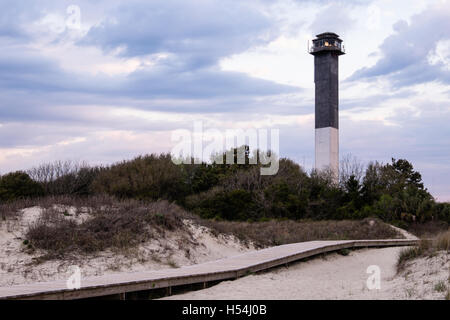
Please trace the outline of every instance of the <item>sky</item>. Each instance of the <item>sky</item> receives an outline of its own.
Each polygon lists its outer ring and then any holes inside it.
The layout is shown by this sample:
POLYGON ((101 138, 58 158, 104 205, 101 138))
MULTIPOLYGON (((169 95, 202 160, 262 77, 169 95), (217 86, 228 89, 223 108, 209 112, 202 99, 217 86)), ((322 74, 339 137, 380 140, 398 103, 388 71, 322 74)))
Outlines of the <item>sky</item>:
POLYGON ((336 32, 345 42, 346 54, 340 57, 340 157, 351 155, 363 163, 375 160, 387 163, 393 158, 408 159, 421 174, 428 189, 438 201, 450 201, 450 0, 358 0, 352 1, 270 0, 150 0, 47 1, 1 0, 0 6, 0 174, 30 168, 45 162, 60 160, 85 161, 93 165, 111 163, 149 153, 169 152, 174 145, 170 135, 177 129, 192 130, 194 121, 202 121, 205 127, 219 129, 277 128, 280 133, 280 155, 295 160, 307 170, 312 169, 314 161, 314 97, 313 58, 308 52, 308 43, 316 34, 327 31, 336 32))

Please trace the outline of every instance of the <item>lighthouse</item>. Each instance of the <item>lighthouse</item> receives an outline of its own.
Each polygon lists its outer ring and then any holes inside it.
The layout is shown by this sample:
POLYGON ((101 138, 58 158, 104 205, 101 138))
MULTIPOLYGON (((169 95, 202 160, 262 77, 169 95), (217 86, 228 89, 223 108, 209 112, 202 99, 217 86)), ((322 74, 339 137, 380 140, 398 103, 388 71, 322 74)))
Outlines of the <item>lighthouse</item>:
POLYGON ((314 57, 315 107, 315 168, 320 171, 326 170, 330 170, 337 181, 339 175, 339 118, 338 113, 339 109, 338 84, 338 56, 345 54, 345 52, 342 41, 337 34, 329 32, 317 34, 309 51, 314 57))

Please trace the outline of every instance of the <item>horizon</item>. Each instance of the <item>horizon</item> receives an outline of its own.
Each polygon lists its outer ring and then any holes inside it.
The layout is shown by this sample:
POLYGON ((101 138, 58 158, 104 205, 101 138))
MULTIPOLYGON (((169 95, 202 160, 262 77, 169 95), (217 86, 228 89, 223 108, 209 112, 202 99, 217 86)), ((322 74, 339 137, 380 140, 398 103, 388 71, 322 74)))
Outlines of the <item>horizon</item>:
POLYGON ((192 130, 194 121, 202 121, 206 127, 224 131, 228 129, 280 129, 280 157, 290 158, 309 171, 314 164, 314 99, 313 58, 308 52, 308 44, 317 34, 327 31, 335 32, 344 42, 347 52, 340 60, 340 158, 350 154, 366 165, 371 160, 389 163, 391 158, 406 159, 421 173, 425 186, 439 202, 450 201, 450 32, 450 3, 446 1, 359 1, 278 1, 252 0, 241 2, 208 0, 187 2, 173 1, 99 1, 94 4, 87 1, 42 1, 38 4, 23 4, 8 0, 0 3, 0 41, 3 49, 0 53, 0 136, 0 174, 26 169, 57 160, 85 161, 92 165, 109 164, 147 154, 169 152, 175 144, 170 137, 174 130, 192 130), (322 19, 331 15, 336 19, 322 19))

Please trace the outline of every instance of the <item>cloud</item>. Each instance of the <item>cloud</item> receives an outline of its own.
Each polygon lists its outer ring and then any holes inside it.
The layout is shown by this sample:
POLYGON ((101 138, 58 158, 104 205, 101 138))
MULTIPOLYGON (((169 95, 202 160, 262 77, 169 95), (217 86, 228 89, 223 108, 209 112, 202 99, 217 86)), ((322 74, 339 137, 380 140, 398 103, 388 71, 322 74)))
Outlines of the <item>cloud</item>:
POLYGON ((27 33, 24 27, 24 23, 37 19, 39 15, 36 4, 31 2, 19 2, 12 0, 2 0, 0 3, 0 37, 15 38, 27 38, 27 33))
POLYGON ((246 1, 246 2, 227 0, 220 1, 212 0, 194 1, 156 0, 147 2, 137 1, 129 1, 111 10, 110 17, 98 25, 93 27, 81 43, 99 46, 109 53, 122 47, 121 55, 128 56, 139 56, 157 53, 171 53, 183 58, 186 68, 195 68, 207 66, 214 64, 222 57, 245 50, 250 47, 270 40, 276 32, 274 23, 265 15, 259 11, 256 5, 257 1, 246 1))
POLYGON ((19 52, 5 48, 0 54, 0 96, 2 101, 0 105, 0 120, 26 119, 33 120, 55 118, 61 121, 69 121, 74 118, 81 105, 97 105, 118 106, 123 105, 148 110, 160 110, 176 112, 227 112, 239 109, 252 108, 253 100, 268 96, 299 92, 301 88, 275 83, 271 81, 254 78, 239 72, 223 71, 216 67, 204 68, 193 72, 180 69, 168 62, 155 66, 143 67, 129 74, 113 76, 102 74, 92 75, 71 73, 61 69, 58 64, 34 51, 24 49, 19 52), (162 104, 161 100, 170 101, 162 104))
MULTIPOLYGON (((24 39, 15 38, 14 43, 0 38, 2 49, 0 53, 0 83, 2 102, 0 106, 0 120, 34 120, 57 119, 61 121, 70 121, 77 117, 76 112, 82 104, 116 106, 119 100, 127 106, 148 110, 162 110, 176 112, 209 112, 213 111, 227 112, 253 105, 253 100, 259 97, 299 92, 299 88, 251 77, 243 73, 221 70, 216 63, 222 57, 245 50, 255 44, 269 41, 276 30, 268 17, 259 11, 256 5, 257 1, 246 3, 205 0, 197 2, 157 1, 104 2, 106 20, 92 27, 86 36, 78 45, 98 46, 104 50, 106 55, 139 56, 141 62, 134 71, 115 75, 75 73, 61 67, 59 61, 44 54, 35 43, 42 36, 37 32, 46 33, 44 28, 25 33, 38 21, 52 13, 55 7, 46 2, 28 7, 10 2, 7 10, 0 13, 0 21, 22 32, 24 39), (161 57, 148 63, 148 56, 161 53, 161 57), (168 104, 154 101, 162 99, 171 100, 168 104), (29 19, 19 19, 22 10, 29 19), (115 51, 121 47, 126 47, 123 51, 115 51)), ((82 17, 89 16, 90 5, 80 1, 82 17)), ((57 15, 65 15, 66 0, 59 4, 57 15)), ((46 46, 65 47, 58 39, 46 46)))
POLYGON ((356 20, 351 17, 349 13, 351 7, 355 5, 344 2, 332 2, 322 10, 317 13, 315 19, 311 24, 309 28, 314 34, 318 34, 326 32, 333 32, 341 35, 343 34, 355 25, 356 20))
MULTIPOLYGON (((396 104, 406 104, 411 108, 409 112, 405 109, 398 109, 388 116, 387 120, 396 124, 395 126, 385 126, 382 121, 367 119, 356 119, 346 116, 341 118, 340 133, 340 148, 341 156, 350 153, 356 156, 365 162, 376 160, 389 162, 391 157, 407 159, 412 162, 416 170, 421 172, 425 185, 430 191, 435 196, 441 201, 445 200, 450 201, 448 190, 448 180, 450 176, 450 168, 448 164, 449 152, 448 144, 450 133, 450 128, 447 124, 450 120, 450 109, 445 107, 439 102, 433 102, 421 97, 420 92, 418 94, 402 102, 391 101, 390 104, 393 111, 396 104)), ((376 108, 376 102, 372 106, 367 102, 372 108, 376 108)))
MULTIPOLYGON (((314 153, 314 101, 312 59, 303 48, 310 31, 317 33, 331 29, 339 34, 368 35, 363 41, 354 42, 353 58, 370 41, 376 49, 378 39, 383 39, 386 34, 378 30, 367 31, 366 17, 368 1, 284 1, 276 2, 259 0, 137 1, 103 0, 94 3, 83 0, 75 1, 80 6, 83 31, 75 37, 57 30, 56 26, 65 24, 66 9, 73 1, 43 1, 28 3, 6 0, 0 3, 0 146, 0 171, 25 169, 41 162, 62 159, 86 160, 92 163, 109 163, 144 153, 170 150, 170 131, 181 128, 191 129, 193 120, 201 120, 218 129, 255 126, 280 129, 281 153, 311 167, 314 153), (254 62, 253 69, 285 69, 289 77, 251 77, 238 67, 232 71, 221 69, 221 61, 250 52, 254 53, 243 64, 254 62), (280 51, 273 51, 273 59, 258 60, 258 48, 266 48, 287 37, 294 45, 279 46, 280 51), (301 83, 306 89, 278 83, 269 79, 276 79, 284 83, 301 83), (308 79, 303 82, 289 81, 297 78, 308 79), (304 64, 295 65, 296 58, 304 64)), ((341 85, 341 154, 351 153, 365 161, 374 159, 389 161, 390 157, 404 157, 412 161, 436 193, 444 195, 449 175, 448 154, 448 85, 440 85, 435 95, 431 85, 417 91, 417 83, 449 83, 450 50, 449 39, 449 9, 442 6, 429 8, 416 16, 401 15, 408 20, 396 22, 392 34, 381 43, 379 59, 373 66, 358 70, 350 81, 341 85)), ((397 8, 389 5, 381 14, 386 15, 397 8)), ((368 61, 363 56, 357 65, 367 65, 368 61)), ((349 66, 342 63, 342 71, 349 66)))
POLYGON ((440 4, 431 6, 419 14, 412 17, 410 24, 402 19, 393 25, 394 32, 390 37, 386 38, 379 48, 381 52, 382 56, 373 67, 366 67, 356 71, 349 79, 351 81, 381 77, 387 77, 397 87, 405 86, 437 80, 446 83, 450 83, 450 71, 446 69, 444 63, 438 60, 433 64, 430 63, 430 54, 434 53, 441 42, 450 39, 450 35, 448 31, 450 28, 450 6, 447 4, 440 4))
POLYGON ((128 76, 124 85, 123 92, 128 94, 151 97, 194 98, 200 98, 250 96, 259 96, 279 94, 292 92, 300 90, 298 88, 274 83, 270 81, 253 78, 242 73, 227 71, 222 71, 217 68, 210 68, 198 70, 191 72, 184 70, 180 70, 171 66, 163 65, 136 71, 128 76))

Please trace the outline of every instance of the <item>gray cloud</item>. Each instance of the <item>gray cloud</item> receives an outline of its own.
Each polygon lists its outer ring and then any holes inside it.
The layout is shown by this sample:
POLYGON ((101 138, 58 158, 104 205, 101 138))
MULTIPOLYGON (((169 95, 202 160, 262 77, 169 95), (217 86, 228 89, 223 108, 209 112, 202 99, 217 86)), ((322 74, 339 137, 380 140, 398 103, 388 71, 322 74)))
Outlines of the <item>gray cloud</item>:
POLYGON ((430 7, 421 13, 412 17, 410 25, 404 21, 399 21, 393 26, 395 33, 387 38, 385 40, 380 47, 382 57, 373 67, 363 68, 355 72, 349 79, 350 81, 385 76, 392 80, 397 87, 437 80, 446 83, 450 83, 450 72, 444 68, 441 64, 430 65, 428 58, 430 52, 435 49, 438 42, 442 40, 446 40, 450 39, 450 35, 447 30, 450 30, 450 11, 443 5, 430 7))
POLYGON ((199 98, 246 96, 251 95, 258 96, 270 95, 298 91, 298 88, 290 86, 277 84, 270 81, 253 78, 242 73, 227 71, 222 71, 213 67, 192 72, 164 66, 160 66, 137 71, 129 75, 125 87, 122 89, 125 93, 136 94, 140 96, 155 97, 161 96, 170 97, 180 97, 199 98))
POLYGON ((0 36, 10 38, 27 38, 27 33, 24 28, 24 24, 28 22, 32 21, 36 19, 40 16, 37 4, 29 1, 25 2, 20 2, 12 0, 2 0, 0 3, 0 36))
POLYGON ((149 2, 135 1, 129 1, 111 10, 109 18, 91 29, 85 39, 80 43, 98 45, 108 52, 122 46, 126 48, 122 55, 131 56, 137 56, 163 52, 168 52, 178 55, 179 59, 183 58, 183 69, 196 68, 215 64, 219 58, 235 53, 241 52, 254 45, 266 42, 276 35, 275 25, 266 16, 259 12, 255 5, 256 1, 248 1, 244 2, 227 0, 220 1, 210 0, 199 2, 183 2, 171 0, 158 0, 149 2))
POLYGON ((344 37, 345 32, 349 30, 355 24, 356 20, 352 19, 349 14, 349 9, 356 4, 352 3, 346 2, 331 2, 326 8, 318 12, 315 18, 309 28, 314 34, 319 34, 325 32, 333 32, 338 34, 342 37, 344 37))
MULTIPOLYGON (((157 53, 168 53, 168 57, 151 66, 142 66, 131 74, 111 76, 103 75, 73 74, 64 70, 53 60, 30 48, 38 31, 29 29, 33 22, 56 9, 61 13, 72 1, 41 1, 37 4, 26 4, 5 0, 0 6, 0 148, 28 148, 50 146, 43 152, 39 151, 29 156, 17 153, 2 161, 0 171, 25 168, 43 161, 72 158, 105 163, 135 156, 140 153, 167 151, 159 133, 182 127, 189 128, 187 119, 162 121, 158 119, 139 118, 139 114, 115 114, 117 110, 123 108, 181 113, 195 117, 234 122, 243 119, 249 122, 261 120, 262 115, 301 115, 313 113, 314 98, 301 96, 301 89, 247 76, 242 73, 219 70, 218 61, 224 57, 240 53, 258 44, 265 44, 279 35, 277 21, 259 10, 260 4, 271 6, 270 1, 205 1, 204 7, 190 1, 102 1, 100 5, 78 0, 84 18, 95 20, 106 16, 100 24, 94 26, 78 46, 96 46, 111 54, 121 45, 126 49, 120 53, 123 57, 142 56, 157 53), (81 136, 87 140, 62 145, 57 143, 81 136), (121 137, 122 131, 134 137, 121 137)), ((423 173, 427 184, 432 183, 432 193, 444 194, 449 178, 448 123, 450 119, 446 105, 418 102, 417 94, 406 89, 412 84, 436 80, 450 84, 449 73, 440 64, 430 65, 426 57, 441 39, 449 39, 449 11, 431 8, 412 18, 410 25, 402 21, 395 25, 395 33, 384 41, 380 49, 382 57, 374 67, 359 70, 351 79, 356 80, 385 77, 402 89, 374 96, 367 96, 341 101, 342 110, 356 113, 377 108, 388 100, 401 99, 423 111, 420 117, 405 113, 397 113, 390 119, 401 126, 386 126, 380 121, 341 119, 341 154, 351 153, 365 161, 376 159, 387 161, 392 157, 406 157, 423 173)), ((281 154, 311 166, 313 159, 313 122, 309 124, 281 124, 281 154)), ((348 17, 347 11, 356 3, 320 1, 319 5, 327 4, 310 28, 320 33, 326 27, 341 34, 351 26, 346 19, 332 20, 336 17, 348 17)), ((358 1, 357 6, 371 1, 358 1)), ((306 1, 297 1, 299 6, 306 1)))
MULTIPOLYGON (((262 43, 271 39, 271 31, 276 30, 267 17, 258 11, 254 5, 257 1, 244 4, 233 1, 227 2, 209 0, 201 3, 172 1, 160 1, 104 2, 106 20, 92 28, 82 43, 99 46, 107 51, 121 45, 126 45, 125 55, 136 55, 170 51, 169 57, 150 67, 142 67, 129 75, 111 76, 99 74, 95 76, 75 74, 62 70, 56 62, 29 48, 30 38, 16 39, 14 45, 4 40, 0 58, 0 84, 2 101, 0 105, 0 120, 54 118, 69 122, 75 111, 66 112, 54 107, 58 105, 103 104, 116 105, 120 100, 128 106, 149 110, 209 112, 213 110, 228 112, 251 105, 253 98, 293 92, 298 92, 299 88, 279 84, 265 80, 253 78, 242 73, 223 71, 217 66, 218 59, 227 55, 240 52, 257 43, 262 43), (151 101, 160 98, 177 100, 181 103, 165 105, 151 101), (182 100, 197 100, 199 104, 188 106, 182 100), (241 101, 241 105, 226 100, 241 101)), ((24 25, 30 24, 57 7, 46 1, 29 7, 8 2, 8 10, 0 13, 0 21, 18 30, 25 30, 24 25), (20 12, 25 12, 27 18, 19 19, 20 12)), ((88 16, 92 6, 81 1, 82 16, 88 16)), ((64 13, 69 1, 60 1, 57 12, 64 13)))
POLYGON ((57 117, 60 121, 70 121, 79 105, 120 105, 119 102, 127 106, 141 109, 178 112, 231 112, 237 109, 251 108, 254 99, 274 95, 299 92, 300 88, 275 83, 270 81, 254 78, 238 72, 222 71, 215 67, 205 68, 191 72, 180 70, 169 65, 161 65, 148 68, 142 68, 126 76, 114 76, 100 75, 92 76, 71 74, 61 69, 56 63, 33 52, 25 51, 17 52, 5 50, 0 55, 0 119, 6 120, 23 119, 37 120, 57 117), (153 101, 160 99, 168 99, 180 102, 167 104, 153 101), (197 101, 197 104, 187 104, 184 100, 197 101), (69 108, 70 104, 77 107, 69 108))

